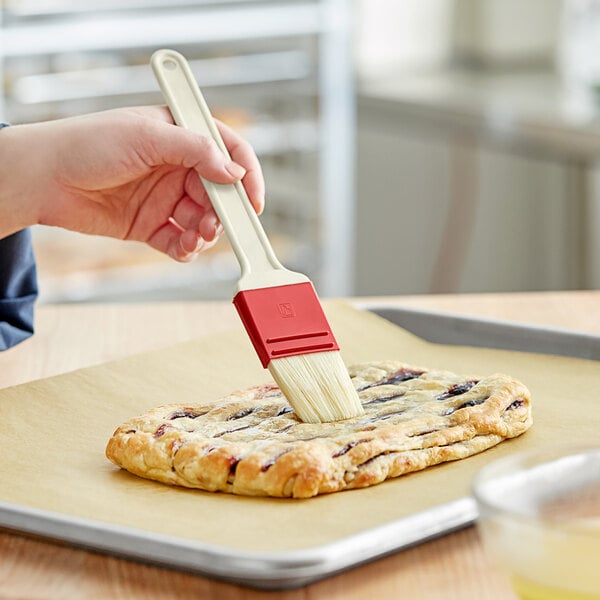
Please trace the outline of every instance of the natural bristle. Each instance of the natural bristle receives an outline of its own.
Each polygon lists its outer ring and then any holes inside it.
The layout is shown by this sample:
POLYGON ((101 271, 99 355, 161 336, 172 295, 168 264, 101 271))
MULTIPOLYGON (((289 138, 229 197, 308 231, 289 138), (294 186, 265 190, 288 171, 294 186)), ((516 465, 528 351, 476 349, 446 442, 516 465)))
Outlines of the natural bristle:
POLYGON ((331 351, 299 355, 270 360, 268 367, 273 377, 301 420, 310 423, 337 421, 358 416, 364 413, 360 400, 338 351, 331 351))

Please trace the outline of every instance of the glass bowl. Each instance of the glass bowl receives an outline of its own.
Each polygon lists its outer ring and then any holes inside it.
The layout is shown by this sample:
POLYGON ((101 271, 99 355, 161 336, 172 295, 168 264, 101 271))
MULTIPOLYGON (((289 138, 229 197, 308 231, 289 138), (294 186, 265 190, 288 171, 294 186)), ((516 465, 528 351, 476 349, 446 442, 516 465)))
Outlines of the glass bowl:
POLYGON ((478 525, 487 552, 507 575, 517 595, 524 600, 600 600, 600 446, 552 448, 540 451, 518 453, 491 463, 478 473, 473 483, 473 490, 480 514, 478 525))

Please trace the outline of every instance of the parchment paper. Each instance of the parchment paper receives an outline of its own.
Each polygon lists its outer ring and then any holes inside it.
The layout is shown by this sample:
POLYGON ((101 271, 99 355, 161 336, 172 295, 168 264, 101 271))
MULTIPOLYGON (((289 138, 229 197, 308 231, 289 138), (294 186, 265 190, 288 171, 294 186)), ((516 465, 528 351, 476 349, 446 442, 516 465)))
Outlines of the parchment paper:
POLYGON ((104 456, 105 445, 115 428, 125 420, 157 405, 175 402, 205 402, 233 391, 269 380, 269 372, 262 369, 241 326, 234 331, 0 391, 0 500, 235 548, 276 551, 317 546, 467 495, 472 477, 488 461, 525 448, 554 445, 561 440, 598 443, 600 419, 600 363, 576 359, 431 344, 375 316, 341 303, 329 303, 325 307, 347 363, 369 360, 396 359, 419 366, 448 369, 459 373, 478 375, 505 372, 523 381, 533 393, 534 426, 528 433, 474 457, 444 464, 363 490, 346 491, 305 500, 250 498, 176 488, 136 477, 113 466, 104 456))

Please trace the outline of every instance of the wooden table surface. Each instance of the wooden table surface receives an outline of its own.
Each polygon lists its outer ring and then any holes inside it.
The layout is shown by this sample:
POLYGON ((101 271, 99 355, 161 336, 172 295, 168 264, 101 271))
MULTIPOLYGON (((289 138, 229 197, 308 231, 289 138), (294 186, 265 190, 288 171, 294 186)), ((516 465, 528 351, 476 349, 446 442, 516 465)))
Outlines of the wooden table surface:
MULTIPOLYGON (((277 598, 288 600, 353 600, 398 598, 432 600, 514 600, 515 596, 484 554, 476 529, 471 527, 301 589, 279 593, 255 591, 183 573, 158 568, 9 533, 0 533, 0 600, 74 600, 117 599, 138 600, 201 598, 258 600, 277 598)), ((38 307, 35 337, 0 355, 0 388, 161 347, 239 325, 231 304, 214 302, 129 305, 70 305, 38 307)), ((407 307, 416 307, 579 329, 600 334, 600 292, 570 292, 404 297, 384 299, 407 307)))

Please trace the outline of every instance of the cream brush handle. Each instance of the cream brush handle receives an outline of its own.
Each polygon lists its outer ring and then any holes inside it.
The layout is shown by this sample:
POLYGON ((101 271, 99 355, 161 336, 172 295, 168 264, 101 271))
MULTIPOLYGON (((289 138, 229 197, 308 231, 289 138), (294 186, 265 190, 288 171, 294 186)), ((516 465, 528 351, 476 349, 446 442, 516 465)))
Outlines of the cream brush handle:
MULTIPOLYGON (((202 182, 227 235, 241 268, 241 276, 237 287, 238 291, 304 282, 309 280, 303 275, 285 269, 278 260, 241 182, 234 184, 217 184, 202 178, 202 182)), ((154 52, 151 61, 153 70, 162 92, 177 125, 213 139, 228 158, 229 154, 187 61, 181 54, 173 50, 164 49, 154 52)))

